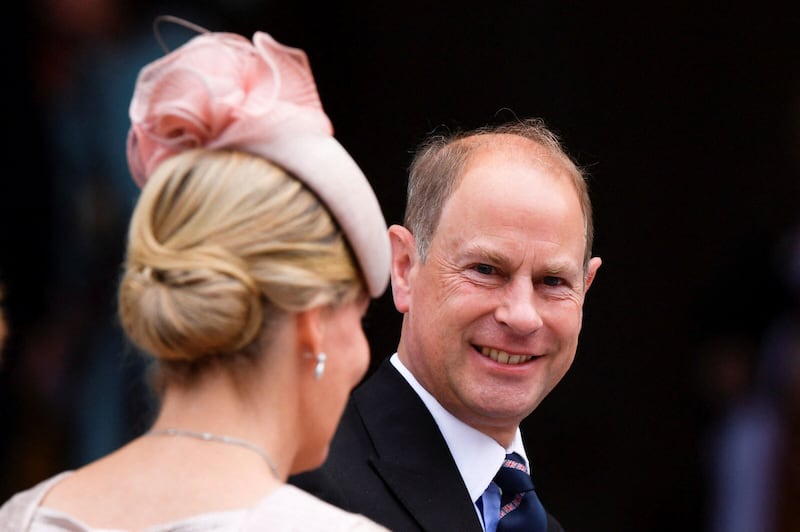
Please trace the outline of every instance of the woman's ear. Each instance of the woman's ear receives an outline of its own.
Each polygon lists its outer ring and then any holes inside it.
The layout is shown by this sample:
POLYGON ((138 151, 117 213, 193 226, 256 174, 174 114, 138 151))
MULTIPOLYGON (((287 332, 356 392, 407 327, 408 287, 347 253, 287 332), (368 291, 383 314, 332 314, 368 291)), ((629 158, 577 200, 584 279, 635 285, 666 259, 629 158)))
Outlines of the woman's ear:
POLYGON ((315 355, 322 351, 323 336, 322 307, 315 307, 311 309, 299 312, 294 316, 295 326, 296 349, 302 356, 315 355))
POLYGON ((412 270, 417 258, 415 239, 408 229, 400 225, 392 225, 389 229, 389 235, 391 247, 391 285, 394 303, 397 310, 402 313, 406 313, 410 305, 412 277, 412 270))

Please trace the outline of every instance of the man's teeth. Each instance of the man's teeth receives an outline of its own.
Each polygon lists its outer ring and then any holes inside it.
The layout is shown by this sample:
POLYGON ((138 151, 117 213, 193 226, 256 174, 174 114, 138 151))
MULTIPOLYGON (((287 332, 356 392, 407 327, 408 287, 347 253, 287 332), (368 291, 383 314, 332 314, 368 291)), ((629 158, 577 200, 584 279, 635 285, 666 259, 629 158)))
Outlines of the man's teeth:
POLYGON ((507 352, 495 349, 484 347, 481 348, 481 353, 495 361, 503 364, 514 365, 520 364, 528 361, 534 358, 534 356, 518 355, 509 355, 507 352))

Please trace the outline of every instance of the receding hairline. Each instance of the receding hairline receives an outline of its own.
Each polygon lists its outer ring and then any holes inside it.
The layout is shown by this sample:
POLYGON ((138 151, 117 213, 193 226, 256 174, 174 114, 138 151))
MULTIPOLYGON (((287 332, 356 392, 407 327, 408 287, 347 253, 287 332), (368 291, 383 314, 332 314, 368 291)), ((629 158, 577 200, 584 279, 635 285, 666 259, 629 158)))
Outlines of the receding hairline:
MULTIPOLYGON (((586 249, 584 260, 586 268, 591 255, 591 246, 593 238, 591 203, 588 198, 588 190, 583 172, 564 150, 557 138, 543 137, 536 135, 530 136, 515 130, 508 131, 479 131, 452 140, 442 149, 463 149, 463 157, 457 177, 453 183, 453 191, 458 188, 475 160, 483 154, 496 155, 498 149, 508 149, 510 153, 524 153, 544 169, 553 179, 564 180, 569 183, 581 208, 584 221, 584 237, 586 241, 586 249)), ((451 199, 452 193, 445 198, 445 204, 451 199)))
POLYGON ((404 222, 415 236, 420 257, 424 261, 428 247, 437 229, 440 214, 442 209, 469 170, 474 158, 486 150, 503 152, 508 145, 526 155, 531 163, 539 165, 556 180, 565 179, 570 182, 578 197, 584 219, 586 243, 585 262, 586 268, 590 259, 594 234, 593 211, 585 172, 566 150, 557 134, 547 128, 543 121, 534 118, 518 122, 486 126, 477 129, 456 131, 449 134, 432 135, 418 145, 410 166, 404 222))
POLYGON ((468 167, 473 158, 485 152, 493 151, 500 147, 506 147, 528 153, 535 154, 535 159, 545 167, 557 168, 560 173, 564 172, 573 178, 583 178, 580 170, 570 158, 558 148, 550 146, 538 139, 510 132, 488 132, 470 135, 454 140, 450 145, 454 147, 461 145, 467 149, 464 166, 468 167))

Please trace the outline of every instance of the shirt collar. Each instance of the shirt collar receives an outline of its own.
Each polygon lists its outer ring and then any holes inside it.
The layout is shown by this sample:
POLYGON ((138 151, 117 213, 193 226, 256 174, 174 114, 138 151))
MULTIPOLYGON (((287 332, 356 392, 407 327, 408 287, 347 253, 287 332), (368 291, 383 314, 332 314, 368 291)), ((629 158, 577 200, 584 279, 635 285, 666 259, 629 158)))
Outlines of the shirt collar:
POLYGON ((396 352, 390 359, 391 362, 421 399, 431 414, 444 438, 473 502, 481 496, 496 474, 508 452, 516 452, 528 460, 523 444, 519 427, 509 448, 505 449, 490 437, 463 422, 448 412, 417 380, 406 366, 400 360, 396 352))

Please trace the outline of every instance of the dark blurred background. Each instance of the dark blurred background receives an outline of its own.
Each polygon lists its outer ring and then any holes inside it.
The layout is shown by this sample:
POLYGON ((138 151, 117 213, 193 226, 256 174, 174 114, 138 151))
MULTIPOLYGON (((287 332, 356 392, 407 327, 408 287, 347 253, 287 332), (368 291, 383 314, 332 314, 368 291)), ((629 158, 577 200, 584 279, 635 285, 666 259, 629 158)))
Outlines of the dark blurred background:
MULTIPOLYGON (((800 20, 792 2, 580 2, 548 0, 519 2, 272 2, 268 0, 198 0, 185 3, 125 0, 32 0, 8 3, 4 50, 4 169, 0 184, 0 267, 10 332, 0 372, 0 501, 64 468, 78 467, 145 430, 151 413, 139 360, 125 344, 115 319, 114 294, 128 217, 137 193, 128 175, 124 154, 128 103, 138 69, 162 54, 151 30, 154 14, 177 14, 215 31, 268 32, 281 42, 307 51, 323 102, 339 137, 371 179, 390 223, 401 222, 410 151, 433 128, 466 128, 517 117, 539 116, 562 137, 569 151, 588 170, 596 214, 596 252, 605 262, 587 300, 581 342, 573 369, 523 426, 540 495, 569 531, 800 531, 800 322, 795 314, 800 292, 800 216, 800 20)), ((373 306, 366 324, 375 363, 394 351, 401 323, 388 293, 373 306)), ((164 37, 176 47, 189 35, 169 26, 164 37)))

